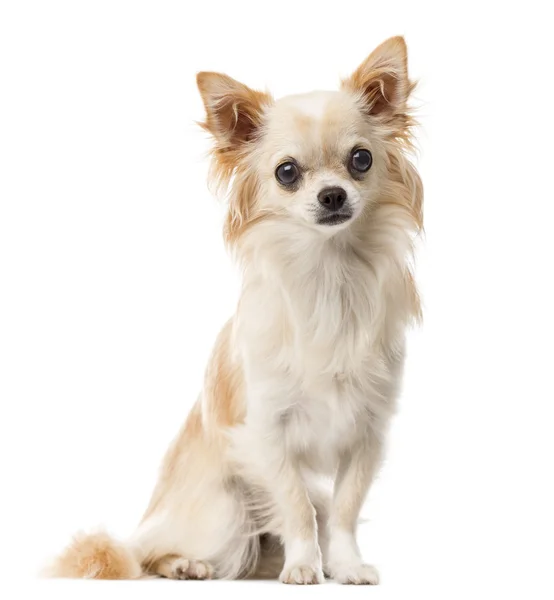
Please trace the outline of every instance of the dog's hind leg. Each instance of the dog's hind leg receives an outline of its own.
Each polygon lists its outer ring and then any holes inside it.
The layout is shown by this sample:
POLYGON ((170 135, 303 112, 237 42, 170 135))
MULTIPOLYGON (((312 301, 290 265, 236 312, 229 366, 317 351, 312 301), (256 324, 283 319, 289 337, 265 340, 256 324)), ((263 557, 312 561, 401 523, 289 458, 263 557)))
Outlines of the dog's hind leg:
POLYGON ((188 461, 180 470, 179 476, 164 484, 163 493, 149 511, 132 538, 130 544, 141 563, 144 572, 174 579, 194 579, 217 578, 235 579, 243 576, 255 568, 259 553, 259 540, 255 533, 255 524, 246 505, 241 486, 231 477, 226 477, 219 460, 209 460, 206 452, 199 452, 193 460, 188 461))
POLYGON ((132 545, 140 559, 143 571, 148 574, 174 579, 200 579, 219 578, 234 579, 244 576, 255 567, 259 553, 259 536, 252 535, 253 527, 239 497, 228 491, 225 486, 210 485, 204 487, 204 500, 202 504, 188 501, 183 493, 180 505, 169 506, 163 512, 151 515, 139 528, 132 540, 132 545))

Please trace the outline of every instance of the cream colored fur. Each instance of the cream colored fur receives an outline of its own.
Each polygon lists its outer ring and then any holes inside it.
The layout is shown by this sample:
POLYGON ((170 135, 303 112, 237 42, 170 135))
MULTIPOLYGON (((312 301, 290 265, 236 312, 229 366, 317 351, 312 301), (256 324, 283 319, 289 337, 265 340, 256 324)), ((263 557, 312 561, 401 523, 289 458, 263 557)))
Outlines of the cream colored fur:
POLYGON ((393 38, 380 46, 336 92, 316 92, 275 101, 267 94, 254 91, 224 75, 202 72, 197 80, 208 113, 204 126, 214 137, 214 175, 222 186, 230 185, 229 210, 224 236, 243 269, 242 294, 235 314, 220 333, 207 371, 204 390, 167 454, 152 501, 136 533, 122 546, 102 535, 77 538, 51 569, 56 576, 135 577, 142 573, 177 578, 231 578, 278 574, 284 583, 319 583, 326 574, 342 583, 377 584, 377 570, 363 562, 355 538, 359 513, 383 454, 383 445, 401 384, 406 328, 419 317, 419 301, 410 270, 414 237, 422 228, 422 187, 416 171, 407 158, 412 123, 406 105, 412 86, 408 79, 403 38, 393 38), (353 217, 344 224, 330 226, 317 224, 317 193, 327 186, 340 186, 346 191, 353 217), (344 164, 355 146, 372 152, 373 166, 362 178, 353 178, 344 164), (302 167, 302 179, 294 189, 285 189, 275 179, 276 166, 292 158, 302 167))

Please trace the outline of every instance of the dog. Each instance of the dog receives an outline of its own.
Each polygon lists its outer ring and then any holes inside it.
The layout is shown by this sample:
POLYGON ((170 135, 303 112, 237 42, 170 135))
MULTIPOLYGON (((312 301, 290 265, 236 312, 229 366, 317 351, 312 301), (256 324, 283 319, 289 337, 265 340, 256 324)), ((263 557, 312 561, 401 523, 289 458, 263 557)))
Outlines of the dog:
POLYGON ((201 126, 213 137, 212 178, 229 193, 223 237, 243 272, 242 290, 236 311, 220 332, 207 368, 203 390, 167 453, 149 506, 135 534, 123 544, 103 532, 78 535, 47 571, 53 576, 107 579, 133 579, 150 575, 176 579, 275 577, 288 584, 318 584, 327 576, 342 584, 378 584, 378 570, 363 561, 356 540, 357 521, 366 495, 380 465, 388 426, 396 407, 404 362, 406 329, 421 319, 420 301, 412 272, 415 242, 423 227, 423 186, 410 158, 415 123, 407 104, 414 87, 408 76, 406 43, 402 37, 393 37, 376 48, 337 91, 315 92, 274 100, 269 93, 254 90, 224 74, 202 71, 196 78, 207 116, 201 126))

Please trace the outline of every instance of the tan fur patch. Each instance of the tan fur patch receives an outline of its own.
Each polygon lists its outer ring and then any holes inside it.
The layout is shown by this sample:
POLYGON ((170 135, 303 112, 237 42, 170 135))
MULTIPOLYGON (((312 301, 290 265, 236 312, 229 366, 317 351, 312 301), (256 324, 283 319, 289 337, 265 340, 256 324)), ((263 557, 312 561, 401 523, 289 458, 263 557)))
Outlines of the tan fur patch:
POLYGON ((114 540, 105 532, 100 532, 92 535, 77 534, 69 546, 55 561, 48 570, 47 575, 55 577, 101 579, 111 580, 122 579, 137 579, 141 574, 141 569, 139 564, 132 554, 130 550, 114 540))
POLYGON ((197 84, 206 109, 206 121, 199 124, 214 137, 215 144, 213 150, 213 175, 223 185, 228 181, 248 146, 256 140, 263 123, 262 119, 265 107, 272 104, 273 100, 268 93, 254 90, 224 74, 209 72, 202 72, 197 74, 197 84))
POLYGON ((220 427, 228 427, 243 421, 245 415, 243 374, 240 365, 233 361, 231 356, 230 339, 232 328, 232 322, 228 321, 218 337, 205 377, 204 400, 207 422, 220 427))
POLYGON ((399 36, 387 40, 373 51, 368 57, 356 70, 351 77, 343 81, 343 87, 361 95, 370 115, 383 115, 393 118, 405 108, 406 101, 414 86, 409 82, 407 72, 407 49, 404 39, 399 36))
POLYGON ((176 438, 170 446, 164 458, 158 481, 147 509, 143 515, 142 522, 143 522, 156 511, 175 478, 183 457, 186 453, 186 448, 192 445, 204 435, 202 412, 202 407, 199 399, 191 409, 184 424, 176 438))

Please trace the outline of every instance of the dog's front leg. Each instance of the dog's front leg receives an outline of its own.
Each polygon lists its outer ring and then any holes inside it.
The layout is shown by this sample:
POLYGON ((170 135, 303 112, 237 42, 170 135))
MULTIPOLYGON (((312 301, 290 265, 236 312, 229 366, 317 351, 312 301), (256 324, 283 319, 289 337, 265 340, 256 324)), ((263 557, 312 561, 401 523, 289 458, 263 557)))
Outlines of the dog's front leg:
POLYGON ((263 402, 251 401, 245 424, 235 430, 233 444, 236 463, 242 466, 243 475, 252 487, 265 490, 261 500, 262 520, 269 519, 267 525, 269 532, 281 538, 286 559, 279 579, 284 583, 297 584, 313 584, 323 582, 322 560, 319 544, 315 509, 310 499, 307 487, 302 475, 298 456, 287 429, 287 419, 282 417, 283 412, 280 408, 283 402, 280 398, 275 399, 267 390, 267 386, 259 386, 254 398, 263 398, 263 402))
POLYGON ((319 545, 315 510, 310 500, 305 484, 295 461, 283 454, 280 458, 280 466, 276 469, 268 468, 267 474, 272 474, 268 481, 275 508, 278 513, 277 518, 280 523, 279 531, 284 545, 285 553, 285 563, 280 576, 280 582, 291 584, 314 584, 323 582, 322 560, 319 545))
POLYGON ((373 566, 363 563, 356 539, 356 530, 359 514, 367 492, 379 465, 381 456, 381 443, 376 438, 359 443, 349 452, 342 455, 339 464, 329 522, 329 542, 327 555, 325 559, 327 572, 338 582, 356 584, 378 584, 378 572, 373 566))
POLYGON ((290 408, 295 406, 297 390, 294 384, 288 385, 283 373, 268 373, 266 365, 260 364, 254 355, 248 363, 250 376, 247 381, 247 412, 244 424, 236 428, 232 434, 232 451, 236 463, 253 490, 264 490, 260 497, 260 519, 262 526, 281 540, 284 551, 284 565, 279 578, 281 582, 291 584, 315 584, 324 582, 321 553, 318 541, 318 531, 315 508, 310 499, 308 488, 301 469, 301 455, 303 439, 294 423, 290 408))

